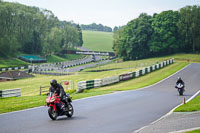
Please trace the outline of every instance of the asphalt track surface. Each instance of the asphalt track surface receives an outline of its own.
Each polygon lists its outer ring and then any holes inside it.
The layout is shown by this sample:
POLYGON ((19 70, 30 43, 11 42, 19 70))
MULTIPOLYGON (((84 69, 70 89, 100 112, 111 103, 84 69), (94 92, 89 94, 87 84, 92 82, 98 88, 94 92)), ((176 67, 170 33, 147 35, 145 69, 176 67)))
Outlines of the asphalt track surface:
POLYGON ((48 107, 43 107, 27 110, 5 114, 0 115, 0 132, 3 133, 56 133, 54 132, 63 133, 131 133, 136 130, 142 127, 147 125, 163 116, 176 106, 182 103, 183 97, 178 95, 177 91, 174 87, 178 76, 182 77, 184 81, 186 86, 184 96, 186 100, 196 93, 200 88, 199 84, 200 82, 200 64, 195 63, 188 66, 174 75, 152 86, 137 90, 122 92, 118 92, 101 96, 94 97, 78 100, 73 101, 73 105, 75 110, 74 116, 72 118, 68 118, 64 116, 60 117, 56 121, 52 121, 49 117, 47 113, 48 107))

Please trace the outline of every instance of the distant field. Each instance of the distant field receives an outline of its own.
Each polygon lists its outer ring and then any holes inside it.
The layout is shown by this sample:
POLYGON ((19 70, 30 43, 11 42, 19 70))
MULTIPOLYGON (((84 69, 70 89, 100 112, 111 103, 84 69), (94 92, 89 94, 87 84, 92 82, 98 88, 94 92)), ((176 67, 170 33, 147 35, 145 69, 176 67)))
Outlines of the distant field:
POLYGON ((88 31, 84 30, 82 31, 83 35, 83 40, 84 42, 83 47, 87 48, 94 51, 100 51, 113 52, 112 48, 113 44, 113 33, 109 32, 105 32, 93 31, 88 31))

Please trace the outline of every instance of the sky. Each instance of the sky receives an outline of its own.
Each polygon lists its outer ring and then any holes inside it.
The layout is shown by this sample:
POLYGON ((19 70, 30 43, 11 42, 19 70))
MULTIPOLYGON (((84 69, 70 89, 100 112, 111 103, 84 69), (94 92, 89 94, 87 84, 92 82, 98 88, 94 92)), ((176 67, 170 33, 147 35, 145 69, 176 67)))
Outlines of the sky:
POLYGON ((90 24, 94 23, 101 24, 114 28, 114 26, 120 26, 125 25, 130 21, 133 19, 137 18, 141 13, 146 13, 150 15, 152 15, 155 13, 159 13, 163 11, 170 10, 179 10, 179 9, 188 5, 200 5, 200 0, 2 0, 4 1, 15 2, 30 6, 34 6, 50 10, 54 13, 54 15, 58 17, 59 20, 72 21, 75 23, 82 24, 90 24))

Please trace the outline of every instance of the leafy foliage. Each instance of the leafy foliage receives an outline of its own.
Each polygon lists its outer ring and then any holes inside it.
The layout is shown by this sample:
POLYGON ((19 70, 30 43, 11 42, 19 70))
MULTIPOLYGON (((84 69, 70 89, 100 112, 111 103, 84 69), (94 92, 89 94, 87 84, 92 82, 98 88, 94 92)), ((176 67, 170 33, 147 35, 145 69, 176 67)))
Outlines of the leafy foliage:
POLYGON ((129 22, 125 28, 120 30, 116 31, 114 37, 114 45, 113 47, 117 54, 118 55, 126 60, 131 60, 136 59, 143 58, 149 55, 149 50, 148 41, 153 31, 151 25, 152 21, 152 17, 144 13, 143 13, 139 16, 140 17, 129 22))
POLYGON ((115 28, 113 45, 113 49, 119 57, 121 57, 125 60, 134 60, 142 58, 146 58, 150 56, 158 56, 171 54, 179 52, 200 52, 200 32, 199 28, 200 18, 200 6, 188 6, 183 8, 178 11, 174 11, 170 10, 168 11, 164 11, 159 14, 155 14, 152 16, 142 13, 138 18, 134 19, 128 23, 125 27, 118 30, 117 27, 115 28))
POLYGON ((19 52, 30 54, 43 54, 48 55, 54 53, 59 53, 60 49, 79 46, 83 45, 82 44, 82 32, 80 28, 75 24, 70 22, 60 21, 58 19, 51 11, 44 9, 40 9, 36 7, 31 7, 23 5, 16 3, 2 2, 1 0, 0 9, 0 56, 3 57, 14 54, 14 53, 19 52))
POLYGON ((82 24, 81 27, 83 30, 90 30, 95 31, 99 31, 112 32, 112 28, 108 27, 109 26, 104 26, 101 24, 91 23, 93 24, 85 25, 82 24))
POLYGON ((178 23, 177 24, 179 31, 182 37, 181 39, 183 40, 183 46, 182 46, 184 50, 188 50, 193 52, 200 51, 200 29, 199 25, 200 21, 200 7, 198 6, 189 6, 182 8, 180 11, 180 18, 178 23))
POLYGON ((178 29, 176 25, 177 21, 178 23, 179 15, 177 11, 174 11, 176 12, 169 10, 171 11, 165 11, 157 15, 153 18, 152 27, 154 31, 150 40, 149 41, 150 52, 160 54, 171 54, 175 52, 179 47, 180 44, 178 40, 178 29))

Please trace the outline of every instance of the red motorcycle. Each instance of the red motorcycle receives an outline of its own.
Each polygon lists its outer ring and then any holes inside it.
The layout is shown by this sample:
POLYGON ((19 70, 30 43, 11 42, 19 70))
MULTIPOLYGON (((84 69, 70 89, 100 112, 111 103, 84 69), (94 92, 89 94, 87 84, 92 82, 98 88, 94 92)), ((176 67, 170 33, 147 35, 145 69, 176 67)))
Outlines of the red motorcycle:
POLYGON ((58 97, 57 93, 54 92, 54 93, 51 92, 49 93, 48 94, 46 101, 47 106, 49 107, 48 112, 49 116, 52 120, 56 120, 57 119, 57 115, 58 116, 66 115, 68 117, 72 117, 73 113, 74 112, 73 107, 71 103, 72 101, 69 95, 69 93, 66 98, 67 98, 68 105, 65 105, 65 103, 61 101, 59 95, 58 97))

